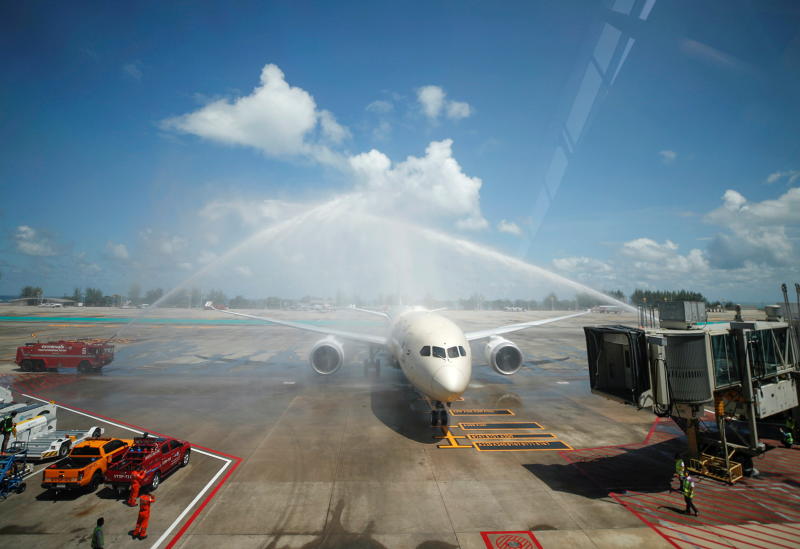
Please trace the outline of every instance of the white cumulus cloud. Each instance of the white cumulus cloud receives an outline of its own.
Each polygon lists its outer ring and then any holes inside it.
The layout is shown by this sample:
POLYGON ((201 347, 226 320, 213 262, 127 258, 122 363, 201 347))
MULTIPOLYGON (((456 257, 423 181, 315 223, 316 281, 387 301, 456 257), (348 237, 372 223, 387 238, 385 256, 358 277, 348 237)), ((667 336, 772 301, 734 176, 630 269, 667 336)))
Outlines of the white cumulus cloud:
POLYGON ((743 267, 747 261, 756 264, 788 265, 798 261, 795 252, 791 233, 800 227, 800 188, 792 188, 776 199, 771 199, 760 202, 749 202, 740 192, 730 189, 724 192, 722 205, 706 215, 705 220, 720 227, 725 231, 714 236, 709 248, 709 256, 713 264, 722 268, 743 267))
POLYGON ((218 221, 227 217, 232 217, 249 226, 259 226, 297 214, 307 206, 299 203, 275 199, 253 200, 241 198, 237 199, 214 200, 208 203, 200 210, 199 215, 210 221, 218 221))
POLYGON ((114 258, 122 260, 127 260, 130 256, 129 252, 125 244, 120 243, 116 244, 110 241, 107 244, 106 248, 109 254, 114 258))
POLYGON ((338 144, 351 137, 350 131, 346 128, 337 122, 333 114, 326 110, 322 110, 319 114, 319 118, 322 132, 326 139, 333 143, 338 144))
POLYGON ((318 111, 313 97, 305 90, 288 84, 281 69, 273 64, 267 64, 261 72, 260 83, 250 94, 233 100, 221 99, 212 102, 193 112, 165 120, 162 124, 164 128, 195 135, 210 140, 228 144, 254 147, 272 156, 308 155, 323 160, 330 151, 321 147, 313 138, 313 133, 319 123, 323 136, 336 143, 348 136, 349 132, 327 111, 318 111))
POLYGON ((800 170, 789 170, 785 171, 777 171, 770 174, 765 181, 767 184, 771 184, 786 178, 787 185, 791 185, 795 183, 800 177, 800 170))
POLYGON ((507 221, 504 219, 498 223, 497 228, 500 232, 516 235, 520 235, 522 231, 520 227, 516 223, 507 221))
POLYGON ((436 120, 443 112, 448 118, 455 119, 459 119, 469 117, 472 113, 472 108, 467 102, 451 101, 446 99, 446 93, 441 87, 433 85, 427 85, 417 89, 417 99, 425 116, 432 120, 436 120))
POLYGON ((573 257, 557 258, 553 260, 553 265, 560 271, 567 273, 577 274, 582 273, 610 273, 614 269, 606 262, 596 259, 583 256, 575 256, 573 257))
POLYGON ((662 244, 648 238, 637 238, 623 244, 621 253, 633 259, 635 268, 645 271, 652 272, 665 271, 679 273, 687 273, 703 271, 707 271, 709 267, 708 261, 701 249, 691 249, 687 255, 681 255, 678 251, 678 245, 668 239, 662 244))
POLYGON ((14 239, 18 250, 23 254, 35 256, 54 256, 58 254, 55 243, 50 237, 31 227, 26 225, 21 225, 16 228, 14 239))
POLYGON ((447 103, 447 114, 448 118, 455 119, 460 119, 469 117, 472 113, 472 109, 470 105, 465 102, 451 101, 447 103))
POLYGON ((358 190, 363 193, 371 205, 385 211, 395 211, 406 209, 406 213, 419 215, 426 212, 442 215, 459 217, 458 226, 467 229, 482 229, 489 225, 480 213, 479 194, 482 183, 480 178, 467 176, 452 155, 452 139, 436 142, 430 142, 423 157, 410 156, 404 161, 393 165, 390 159, 383 153, 375 149, 349 158, 350 165, 359 182, 358 190))
POLYGON ((140 64, 139 62, 126 63, 128 64, 123 65, 122 70, 125 75, 130 78, 137 81, 141 80, 143 75, 140 64))
POLYGON ((670 150, 662 150, 657 153, 661 159, 662 163, 666 164, 670 164, 674 162, 677 158, 678 154, 674 151, 670 150))
POLYGON ((370 112, 381 114, 385 114, 393 111, 394 107, 393 103, 385 100, 376 100, 367 105, 365 109, 370 112))

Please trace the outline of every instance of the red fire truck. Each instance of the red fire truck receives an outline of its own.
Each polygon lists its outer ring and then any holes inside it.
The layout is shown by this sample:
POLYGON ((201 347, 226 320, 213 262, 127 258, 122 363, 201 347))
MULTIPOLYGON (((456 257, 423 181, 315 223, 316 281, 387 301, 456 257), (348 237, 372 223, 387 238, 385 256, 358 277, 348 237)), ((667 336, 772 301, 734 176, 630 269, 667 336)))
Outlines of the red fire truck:
POLYGON ((112 362, 114 358, 114 346, 110 344, 84 341, 70 341, 60 340, 46 343, 27 343, 23 346, 18 347, 15 362, 24 371, 38 371, 55 370, 60 367, 77 368, 79 372, 99 371, 106 365, 112 362))

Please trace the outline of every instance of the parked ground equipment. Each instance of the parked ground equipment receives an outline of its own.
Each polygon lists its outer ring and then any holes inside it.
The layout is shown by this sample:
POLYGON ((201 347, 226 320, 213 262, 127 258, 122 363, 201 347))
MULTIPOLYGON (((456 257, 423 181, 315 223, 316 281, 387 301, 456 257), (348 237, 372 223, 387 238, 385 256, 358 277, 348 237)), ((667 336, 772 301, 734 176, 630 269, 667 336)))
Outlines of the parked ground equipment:
POLYGON ((25 444, 29 460, 43 460, 55 457, 62 458, 67 456, 71 448, 86 439, 100 437, 103 433, 103 428, 95 426, 86 429, 56 430, 57 420, 55 414, 37 415, 27 420, 18 422, 16 426, 16 434, 14 440, 25 444))
POLYGON ((102 367, 112 362, 114 358, 114 345, 106 343, 76 340, 76 341, 59 340, 45 343, 28 343, 17 348, 15 362, 24 371, 49 371, 56 370, 61 367, 70 368, 76 368, 81 372, 100 371, 102 367))
POLYGON ((31 467, 26 463, 27 451, 24 444, 20 443, 14 443, 8 449, 7 453, 0 456, 0 498, 5 499, 12 491, 21 494, 26 488, 26 484, 24 480, 31 467))
POLYGON ((132 477, 132 471, 137 470, 144 471, 145 475, 142 486, 151 490, 155 490, 165 476, 176 469, 188 465, 190 458, 190 443, 171 438, 139 437, 134 439, 133 445, 120 460, 109 467, 105 475, 105 482, 110 485, 120 494, 129 489, 132 477))
POLYGON ((133 439, 120 439, 105 437, 100 437, 87 440, 76 445, 71 451, 67 458, 49 466, 44 470, 42 480, 42 488, 56 491, 65 490, 83 490, 87 492, 94 492, 103 481, 105 473, 110 465, 123 457, 125 453, 133 443, 133 439))

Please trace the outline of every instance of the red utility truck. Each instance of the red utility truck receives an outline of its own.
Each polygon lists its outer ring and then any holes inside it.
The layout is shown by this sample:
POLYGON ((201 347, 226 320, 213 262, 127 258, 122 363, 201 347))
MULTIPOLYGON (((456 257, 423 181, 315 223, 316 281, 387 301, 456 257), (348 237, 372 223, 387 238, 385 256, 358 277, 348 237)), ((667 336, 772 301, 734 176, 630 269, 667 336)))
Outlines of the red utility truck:
POLYGON ((45 343, 27 343, 23 346, 18 347, 15 361, 23 371, 38 371, 55 370, 60 367, 75 368, 82 372, 95 371, 100 371, 102 367, 112 362, 114 358, 114 345, 96 342, 59 340, 45 343))
POLYGON ((145 472, 143 487, 154 491, 165 476, 179 467, 185 467, 190 461, 190 446, 188 442, 171 438, 151 437, 135 437, 133 444, 123 457, 108 468, 105 474, 105 483, 111 485, 119 494, 130 487, 132 471, 137 470, 145 472))

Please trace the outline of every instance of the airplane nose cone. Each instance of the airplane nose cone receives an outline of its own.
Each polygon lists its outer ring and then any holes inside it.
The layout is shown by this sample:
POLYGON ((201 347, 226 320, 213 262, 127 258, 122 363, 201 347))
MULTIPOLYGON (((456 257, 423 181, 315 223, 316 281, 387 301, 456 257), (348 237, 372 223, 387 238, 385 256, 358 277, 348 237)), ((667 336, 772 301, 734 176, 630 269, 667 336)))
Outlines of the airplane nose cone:
POLYGON ((442 367, 434 376, 433 381, 434 392, 440 396, 439 400, 446 401, 450 401, 461 395, 466 389, 469 380, 459 368, 451 366, 442 367))

